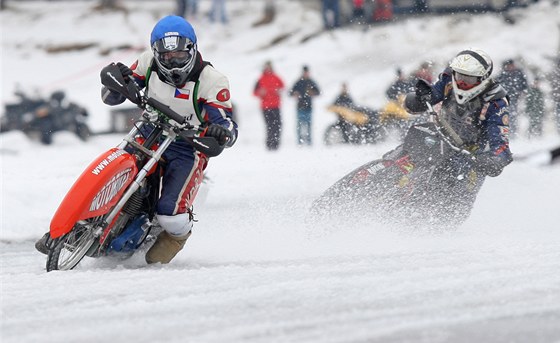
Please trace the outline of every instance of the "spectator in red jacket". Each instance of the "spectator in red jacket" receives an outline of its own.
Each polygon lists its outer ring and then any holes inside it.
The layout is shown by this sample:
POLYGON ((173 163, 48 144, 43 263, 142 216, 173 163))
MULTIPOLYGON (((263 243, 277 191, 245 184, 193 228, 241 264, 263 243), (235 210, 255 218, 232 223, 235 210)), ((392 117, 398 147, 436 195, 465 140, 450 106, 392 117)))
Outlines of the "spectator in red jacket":
POLYGON ((281 105, 281 92, 284 88, 284 84, 282 80, 278 75, 274 73, 271 61, 266 61, 263 72, 259 79, 256 83, 254 89, 254 95, 261 99, 261 109, 262 109, 265 121, 267 134, 266 141, 266 147, 270 150, 277 150, 279 146, 282 126, 280 111, 281 105))

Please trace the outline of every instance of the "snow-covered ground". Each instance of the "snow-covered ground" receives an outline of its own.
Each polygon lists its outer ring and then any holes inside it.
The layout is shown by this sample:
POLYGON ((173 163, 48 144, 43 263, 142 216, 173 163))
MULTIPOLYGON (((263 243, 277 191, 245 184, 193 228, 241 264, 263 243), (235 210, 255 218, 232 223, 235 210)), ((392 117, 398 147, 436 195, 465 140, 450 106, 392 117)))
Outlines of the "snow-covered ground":
MULTIPOLYGON (((525 66, 549 71, 560 42, 558 29, 560 9, 545 1, 514 11, 516 25, 507 24, 496 14, 411 19, 364 30, 355 27, 322 34, 301 43, 321 27, 320 16, 290 1, 281 1, 275 24, 251 30, 250 25, 261 17, 262 1, 229 1, 230 25, 211 24, 203 16, 193 20, 204 57, 229 76, 240 125, 240 138, 236 146, 212 161, 207 171, 212 180, 206 199, 194 208, 199 221, 185 248, 170 265, 146 266, 141 252, 126 261, 86 259, 75 271, 44 273, 45 258, 33 249, 33 241, 47 230, 51 217, 69 187, 93 158, 120 141, 121 135, 95 136, 85 144, 69 133, 58 133, 52 146, 43 146, 14 131, 0 135, 1 190, 0 273, 0 342, 356 342, 560 342, 560 212, 558 206, 559 166, 545 167, 514 161, 499 178, 487 179, 471 217, 457 232, 439 235, 397 233, 376 223, 360 227, 341 227, 334 232, 305 224, 306 212, 313 199, 344 174, 396 146, 396 140, 364 147, 326 147, 319 142, 325 127, 336 118, 325 110, 346 80, 357 103, 377 107, 384 103, 384 93, 398 65, 408 74, 424 60, 433 60, 437 71, 462 48, 475 45, 488 51, 498 65, 509 57, 523 57, 525 66), (295 101, 285 96, 283 109, 284 129, 281 149, 273 154, 264 149, 264 124, 252 88, 264 61, 270 59, 289 87, 298 79, 302 64, 308 64, 324 94, 316 100, 313 148, 301 149, 295 145, 295 101), (275 46, 268 44, 284 33, 292 34, 275 46)), ((137 50, 114 50, 106 56, 99 52, 125 44, 135 47, 146 46, 153 23, 173 9, 174 1, 125 1, 129 14, 91 12, 92 2, 9 2, 10 10, 0 12, 2 31, 2 103, 11 102, 15 85, 44 94, 63 88, 71 99, 87 107, 91 114, 89 125, 98 132, 109 126, 109 108, 99 100, 99 69, 112 61, 134 62, 137 50), (47 54, 43 47, 71 43, 96 43, 95 47, 78 52, 47 54)), ((523 138, 511 142, 514 153, 523 154, 560 145, 560 139, 548 117, 544 139, 529 141, 523 138)), ((202 13, 208 9, 211 1, 200 1, 202 13)))

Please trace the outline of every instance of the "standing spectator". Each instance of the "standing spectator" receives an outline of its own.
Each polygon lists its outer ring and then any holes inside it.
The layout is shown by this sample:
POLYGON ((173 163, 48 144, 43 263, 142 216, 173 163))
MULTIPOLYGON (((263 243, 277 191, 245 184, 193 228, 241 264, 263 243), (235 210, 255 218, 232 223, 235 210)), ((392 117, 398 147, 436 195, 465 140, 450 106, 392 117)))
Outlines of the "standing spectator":
POLYGON ((284 84, 282 80, 278 75, 274 73, 271 62, 267 61, 265 64, 264 69, 254 88, 254 95, 261 99, 261 107, 264 116, 266 128, 266 146, 268 150, 277 150, 279 146, 282 126, 280 111, 281 103, 280 93, 284 88, 284 84))
POLYGON ((526 77, 523 71, 515 65, 514 60, 508 58, 502 65, 502 71, 498 76, 496 81, 502 85, 508 93, 509 103, 510 136, 513 138, 517 134, 518 126, 518 102, 521 95, 527 90, 528 86, 526 77))
POLYGON ((304 144, 310 146, 312 143, 312 98, 320 94, 320 90, 315 81, 311 79, 308 66, 303 66, 302 75, 300 79, 295 84, 290 91, 289 95, 297 98, 297 130, 298 144, 300 145, 304 144))
POLYGON ((351 96, 350 96, 348 88, 347 83, 342 83, 341 87, 341 91, 339 95, 335 98, 334 105, 347 107, 351 107, 352 106, 354 102, 351 96))
POLYGON ((550 161, 551 164, 555 163, 559 161, 560 161, 560 147, 558 147, 550 151, 551 160, 550 161))
POLYGON ((551 73, 549 79, 551 88, 551 92, 552 98, 554 102, 554 116, 556 121, 556 125, 557 131, 560 135, 560 54, 556 59, 554 68, 551 73))
POLYGON ((176 0, 176 9, 175 14, 178 16, 185 17, 189 7, 189 0, 176 0))
POLYGON ((536 77, 532 85, 528 89, 526 101, 526 112, 529 117, 529 136, 530 138, 542 136, 543 122, 544 113, 545 109, 544 94, 540 86, 540 79, 536 77))
POLYGON ((186 0, 190 2, 190 13, 187 13, 187 15, 191 14, 194 18, 197 15, 198 11, 198 4, 199 0, 186 0))
POLYGON ((414 89, 414 84, 405 78, 404 74, 400 68, 397 68, 396 72, 397 78, 390 86, 387 90, 386 93, 387 98, 394 101, 397 101, 400 95, 405 94, 409 92, 414 89))
POLYGON ((322 0, 322 13, 324 24, 324 28, 327 30, 340 27, 340 13, 339 0, 322 0))
POLYGON ((352 0, 352 18, 351 22, 359 24, 363 24, 366 22, 365 17, 365 13, 364 0, 352 0))
POLYGON ((427 4, 427 0, 415 0, 414 3, 415 3, 414 7, 414 11, 418 13, 422 13, 427 12, 428 8, 427 4))
POLYGON ((375 2, 375 6, 373 12, 373 22, 387 21, 391 20, 393 17, 393 9, 392 0, 376 0, 375 2))
POLYGON ((177 5, 176 15, 177 15, 185 18, 197 16, 196 15, 198 11, 198 0, 178 0, 176 1, 177 5))
POLYGON ((212 0, 212 3, 210 13, 210 19, 213 23, 214 22, 219 19, 218 18, 218 14, 220 17, 220 21, 225 25, 228 21, 227 15, 226 11, 225 0, 212 0))

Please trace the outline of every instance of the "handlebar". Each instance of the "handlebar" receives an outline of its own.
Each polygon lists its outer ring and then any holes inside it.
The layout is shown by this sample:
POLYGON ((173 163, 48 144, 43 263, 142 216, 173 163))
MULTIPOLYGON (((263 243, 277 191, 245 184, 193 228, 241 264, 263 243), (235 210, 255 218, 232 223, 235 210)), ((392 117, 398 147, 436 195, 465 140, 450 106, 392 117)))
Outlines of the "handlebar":
POLYGON ((193 126, 189 124, 186 123, 186 118, 183 116, 174 111, 168 106, 153 98, 147 98, 146 100, 146 104, 154 108, 162 113, 179 124, 183 125, 187 124, 186 128, 191 129, 189 128, 193 128, 193 126))
POLYGON ((180 137, 191 145, 197 150, 203 153, 209 157, 214 157, 220 154, 226 146, 224 145, 220 145, 214 137, 201 137, 197 135, 198 131, 201 128, 188 123, 185 117, 179 114, 170 108, 170 106, 164 104, 156 99, 148 97, 149 98, 145 98, 145 104, 152 107, 177 123, 183 127, 175 127, 174 130, 178 135, 180 137))
POLYGON ((149 105, 169 118, 173 120, 183 127, 179 128, 177 126, 174 130, 180 137, 191 145, 197 150, 203 153, 209 157, 213 157, 219 155, 225 147, 225 145, 220 145, 214 137, 201 137, 197 136, 198 130, 201 128, 188 123, 185 117, 184 117, 173 110, 168 106, 153 98, 149 97, 145 99, 145 104, 149 105))
MULTIPOLYGON (((444 129, 448 132, 451 137, 447 136, 436 123, 435 127, 438 133, 443 140, 448 144, 451 149, 455 151, 466 155, 474 159, 474 155, 469 151, 463 148, 462 149, 463 142, 461 138, 455 133, 451 127, 447 127, 448 125, 446 121, 442 123, 444 129), (451 139, 454 141, 452 143, 451 139)), ((441 122, 443 121, 438 115, 429 101, 425 101, 427 106, 429 114, 433 116, 441 122)))
POLYGON ((225 147, 225 145, 220 145, 214 137, 199 137, 196 135, 200 127, 194 126, 187 122, 186 118, 173 110, 168 106, 153 98, 146 96, 132 80, 126 81, 115 63, 112 63, 102 69, 100 75, 102 84, 109 89, 124 96, 139 107, 146 110, 146 104, 152 107, 181 126, 172 128, 179 136, 190 144, 197 150, 210 157, 219 155, 225 147))

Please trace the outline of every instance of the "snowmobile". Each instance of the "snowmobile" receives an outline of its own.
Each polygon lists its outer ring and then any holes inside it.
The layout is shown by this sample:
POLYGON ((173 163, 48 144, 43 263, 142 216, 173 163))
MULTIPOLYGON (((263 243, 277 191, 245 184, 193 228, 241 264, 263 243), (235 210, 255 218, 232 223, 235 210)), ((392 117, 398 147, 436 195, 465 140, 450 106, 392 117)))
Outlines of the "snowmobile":
POLYGON ((368 107, 351 104, 334 104, 327 107, 327 110, 337 115, 337 121, 326 128, 324 135, 324 142, 326 145, 343 144, 373 144, 385 140, 392 132, 396 132, 398 137, 402 139, 407 130, 420 116, 408 114, 402 106, 402 99, 388 102, 380 109, 376 110, 368 107))
POLYGON ((53 92, 48 99, 38 98, 33 98, 18 90, 15 94, 19 99, 18 102, 5 105, 5 112, 1 120, 0 131, 4 132, 12 130, 18 130, 22 131, 31 138, 38 136, 40 141, 45 144, 51 144, 52 140, 52 134, 59 131, 69 131, 74 133, 81 139, 85 141, 90 137, 91 131, 86 122, 88 115, 88 111, 84 108, 72 102, 67 103, 63 102, 66 96, 64 92, 60 91, 53 92))
MULTIPOLYGON (((225 147, 212 137, 204 137, 205 125, 193 126, 187 123, 184 117, 175 112, 169 107, 152 98, 146 96, 133 81, 126 82, 115 64, 111 64, 101 71, 101 83, 113 91, 118 92, 142 109, 142 113, 136 124, 117 146, 103 153, 88 166, 70 189, 52 218, 46 244, 47 262, 46 271, 74 269, 84 257, 100 257, 110 255, 130 256, 145 243, 154 239, 160 229, 155 219, 155 205, 159 197, 161 164, 162 155, 174 140, 180 138, 192 145, 199 154, 209 158, 219 155, 225 147)), ((194 179, 199 184, 194 189, 193 200, 203 179, 202 166, 195 172, 200 176, 194 179)), ((186 205, 191 208, 192 203, 186 205)))
POLYGON ((337 121, 329 126, 324 133, 324 144, 331 145, 344 143, 357 144, 369 144, 374 143, 382 138, 380 128, 377 111, 369 108, 353 105, 330 105, 327 110, 337 115, 337 121))
POLYGON ((345 176, 329 188, 313 203, 310 211, 313 218, 322 222, 342 222, 347 223, 358 218, 396 224, 400 227, 416 227, 423 226, 439 230, 456 228, 468 218, 478 192, 482 184, 484 177, 477 177, 474 165, 474 154, 459 143, 460 139, 443 119, 439 118, 429 103, 430 112, 426 122, 412 125, 401 144, 380 158, 362 165, 345 176))

